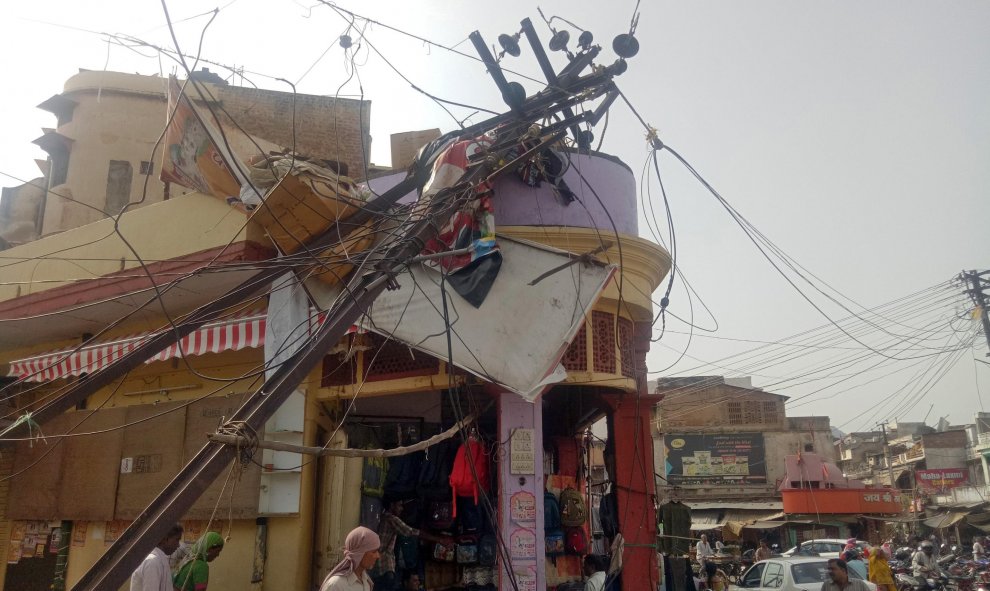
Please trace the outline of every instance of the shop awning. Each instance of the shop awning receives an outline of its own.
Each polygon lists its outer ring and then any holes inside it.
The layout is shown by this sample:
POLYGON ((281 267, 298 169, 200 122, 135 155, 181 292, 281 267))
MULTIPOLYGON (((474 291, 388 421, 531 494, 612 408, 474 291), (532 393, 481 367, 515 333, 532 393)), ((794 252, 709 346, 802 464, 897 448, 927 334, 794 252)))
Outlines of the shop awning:
MULTIPOLYGON (((15 377, 27 382, 42 382, 94 372, 114 362, 157 333, 149 332, 111 341, 54 351, 22 359, 11 361, 8 376, 15 377)), ((266 320, 265 311, 251 311, 219 321, 208 323, 160 352, 145 363, 163 361, 184 355, 190 356, 260 347, 264 344, 266 320)))
POLYGON ((749 524, 762 521, 767 521, 783 517, 784 513, 777 511, 733 509, 726 510, 723 520, 726 522, 725 528, 729 530, 734 535, 738 536, 744 528, 748 527, 749 524))
POLYGON ((717 510, 695 510, 691 509, 691 524, 690 529, 693 531, 702 531, 720 528, 725 524, 724 520, 720 519, 721 511, 717 510))
POLYGON ((935 529, 949 527, 956 524, 968 515, 968 512, 950 512, 942 515, 931 517, 924 520, 923 523, 929 527, 935 529))

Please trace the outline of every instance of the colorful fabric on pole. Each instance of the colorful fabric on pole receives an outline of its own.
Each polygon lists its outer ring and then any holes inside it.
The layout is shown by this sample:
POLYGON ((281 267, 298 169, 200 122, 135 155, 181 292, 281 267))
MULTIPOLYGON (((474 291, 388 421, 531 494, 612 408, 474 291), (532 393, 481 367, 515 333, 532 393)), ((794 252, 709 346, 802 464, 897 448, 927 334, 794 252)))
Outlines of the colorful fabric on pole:
POLYGON ((232 203, 239 203, 240 184, 235 177, 228 161, 229 155, 225 156, 215 139, 218 135, 209 123, 200 117, 176 78, 172 76, 169 80, 168 112, 171 117, 166 130, 160 180, 181 185, 205 194, 209 194, 232 203))
MULTIPOLYGON (((434 263, 449 273, 447 280, 453 289, 475 307, 480 307, 498 274, 502 259, 495 236, 494 210, 491 184, 484 183, 475 188, 476 195, 451 216, 435 237, 427 241, 422 254, 436 254, 454 250, 469 249, 465 253, 434 259, 434 263)), ((483 153, 491 144, 490 138, 482 136, 453 143, 435 162, 432 174, 423 192, 424 199, 431 197, 441 190, 456 185, 468 168, 471 156, 483 153)))

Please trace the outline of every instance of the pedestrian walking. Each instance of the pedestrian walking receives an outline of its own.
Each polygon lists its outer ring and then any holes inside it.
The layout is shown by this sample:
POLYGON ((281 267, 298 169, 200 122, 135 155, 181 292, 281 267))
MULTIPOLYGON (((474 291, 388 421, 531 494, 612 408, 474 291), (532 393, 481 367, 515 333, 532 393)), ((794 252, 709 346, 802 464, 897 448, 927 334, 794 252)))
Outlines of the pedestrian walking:
POLYGON ((169 558, 177 549, 181 540, 183 529, 181 525, 175 524, 152 551, 141 563, 131 576, 130 580, 129 591, 174 591, 169 558))
POLYGON ((360 526, 350 532, 345 539, 344 556, 343 560, 334 567, 327 576, 320 587, 320 591, 371 591, 373 586, 369 571, 379 559, 381 543, 379 536, 373 530, 360 526))

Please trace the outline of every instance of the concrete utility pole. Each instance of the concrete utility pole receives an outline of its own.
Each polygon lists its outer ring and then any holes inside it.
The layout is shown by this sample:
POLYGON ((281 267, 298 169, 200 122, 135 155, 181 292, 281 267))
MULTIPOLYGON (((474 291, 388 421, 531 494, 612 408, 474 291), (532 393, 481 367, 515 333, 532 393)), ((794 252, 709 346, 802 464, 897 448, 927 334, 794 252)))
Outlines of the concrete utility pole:
POLYGON ((878 423, 882 430, 885 460, 888 471, 888 476, 891 488, 895 488, 895 484, 893 475, 892 460, 891 460, 889 444, 886 431, 886 423, 878 423))
MULTIPOLYGON (((959 277, 967 286, 966 293, 970 296, 980 315, 985 337, 987 341, 988 349, 990 349, 990 318, 988 318, 987 299, 987 295, 985 292, 990 286, 990 271, 985 271, 979 272, 972 270, 962 272, 959 277)), ((986 354, 990 358, 990 351, 986 354)))

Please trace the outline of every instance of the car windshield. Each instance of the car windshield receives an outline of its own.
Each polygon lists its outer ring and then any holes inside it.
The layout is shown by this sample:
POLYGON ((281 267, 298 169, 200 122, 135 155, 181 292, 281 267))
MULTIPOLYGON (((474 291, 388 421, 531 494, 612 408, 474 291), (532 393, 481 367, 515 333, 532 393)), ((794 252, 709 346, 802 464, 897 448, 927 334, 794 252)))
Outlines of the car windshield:
POLYGON ((795 564, 791 566, 792 577, 795 584, 823 583, 826 579, 827 575, 827 562, 824 561, 820 562, 814 562, 795 564))
MULTIPOLYGON (((791 565, 791 569, 792 577, 795 584, 823 583, 827 580, 828 574, 828 565, 826 560, 819 562, 809 562, 791 565)), ((865 580, 854 564, 850 567, 848 571, 850 579, 859 580, 865 580)))

